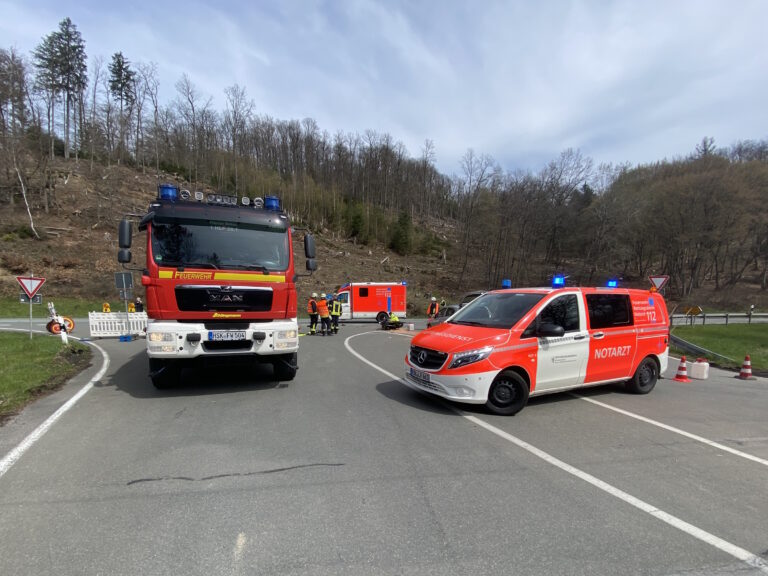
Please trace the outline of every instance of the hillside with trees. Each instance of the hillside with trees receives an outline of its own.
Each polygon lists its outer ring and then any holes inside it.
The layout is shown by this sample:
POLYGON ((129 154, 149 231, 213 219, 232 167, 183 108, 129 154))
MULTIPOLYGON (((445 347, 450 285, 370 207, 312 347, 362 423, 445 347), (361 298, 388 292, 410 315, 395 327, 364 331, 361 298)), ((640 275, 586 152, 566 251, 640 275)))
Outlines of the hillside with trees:
POLYGON ((436 146, 429 140, 414 154, 389 134, 366 130, 361 133, 329 132, 310 118, 280 121, 260 111, 241 85, 223 87, 224 109, 215 109, 211 96, 202 94, 186 74, 175 80, 173 100, 160 100, 160 79, 155 63, 134 61, 120 50, 108 57, 88 57, 85 39, 67 17, 26 56, 11 48, 0 48, 0 270, 3 295, 16 293, 7 276, 65 261, 93 279, 78 288, 96 295, 111 290, 116 222, 123 214, 143 212, 158 182, 172 179, 189 188, 251 197, 278 194, 295 224, 315 231, 328 251, 322 283, 419 276, 420 296, 433 293, 454 297, 467 289, 497 287, 505 277, 517 286, 547 284, 554 273, 567 274, 571 284, 599 284, 614 277, 631 286, 646 286, 648 273, 671 275, 668 295, 677 300, 741 308, 747 303, 768 306, 768 141, 743 141, 721 149, 706 137, 687 156, 646 165, 597 165, 578 150, 567 149, 540 170, 504 170, 490 157, 469 149, 462 159, 457 174, 449 177, 436 170, 436 146), (357 268, 342 261, 358 253, 357 268))

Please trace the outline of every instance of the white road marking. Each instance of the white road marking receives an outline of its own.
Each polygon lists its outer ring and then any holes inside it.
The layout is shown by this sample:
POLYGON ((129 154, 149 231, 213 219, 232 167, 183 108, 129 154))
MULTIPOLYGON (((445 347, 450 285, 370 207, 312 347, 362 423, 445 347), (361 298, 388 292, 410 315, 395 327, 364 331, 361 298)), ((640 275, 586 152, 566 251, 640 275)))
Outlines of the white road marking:
POLYGON ((702 443, 712 447, 766 466, 768 466, 768 460, 740 451, 730 447, 708 439, 651 419, 610 405, 587 397, 572 393, 571 395, 582 400, 649 424, 702 443))
MULTIPOLYGON (((72 397, 47 419, 33 431, 19 444, 0 460, 0 479, 20 459, 22 455, 34 445, 53 425, 61 416, 69 410, 93 387, 94 383, 99 381, 107 371, 110 361, 109 356, 104 349, 92 342, 88 344, 99 350, 102 355, 103 359, 102 367, 95 376, 72 397)), ((29 333, 29 330, 14 329, 13 331, 29 333)))
MULTIPOLYGON (((498 428, 473 415, 463 412, 454 406, 435 397, 442 404, 467 420, 508 441, 550 464, 586 482, 610 495, 715 548, 730 555, 768 575, 768 563, 760 557, 713 534, 695 526, 599 479, 498 428)), ((380 332, 367 332, 350 336, 345 339, 345 346, 349 352, 362 361, 395 381, 404 381, 400 377, 395 375, 365 358, 351 348, 349 341, 353 338, 367 334, 375 334, 380 332)))
POLYGON ((241 568, 242 560, 247 540, 245 533, 241 533, 238 534, 233 551, 233 574, 237 575, 241 573, 241 568))

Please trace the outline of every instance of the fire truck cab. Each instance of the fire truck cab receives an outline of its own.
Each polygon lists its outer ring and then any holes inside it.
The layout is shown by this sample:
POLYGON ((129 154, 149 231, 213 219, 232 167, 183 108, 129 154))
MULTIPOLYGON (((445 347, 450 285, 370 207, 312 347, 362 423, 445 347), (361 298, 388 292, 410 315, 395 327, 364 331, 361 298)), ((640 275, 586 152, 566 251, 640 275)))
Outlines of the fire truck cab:
POLYGON ((625 382, 628 390, 643 395, 652 390, 660 374, 666 370, 668 361, 669 319, 665 301, 657 292, 635 289, 574 287, 555 289, 544 288, 500 290, 486 293, 461 309, 446 322, 421 333, 414 338, 405 361, 405 384, 417 390, 460 402, 486 405, 492 413, 512 415, 524 408, 529 397, 578 388, 616 382, 625 382))

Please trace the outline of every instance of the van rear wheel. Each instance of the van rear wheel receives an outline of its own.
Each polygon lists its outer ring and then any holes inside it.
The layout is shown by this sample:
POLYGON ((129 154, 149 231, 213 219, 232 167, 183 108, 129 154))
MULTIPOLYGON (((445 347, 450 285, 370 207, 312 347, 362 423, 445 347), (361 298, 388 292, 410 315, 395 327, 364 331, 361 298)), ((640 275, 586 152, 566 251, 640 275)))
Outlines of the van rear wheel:
POLYGON ((659 368, 655 360, 650 357, 646 357, 640 364, 632 378, 627 382, 626 387, 630 392, 637 394, 647 394, 654 388, 658 379, 659 372, 659 368))
POLYGON ((388 320, 389 319, 389 315, 385 312, 382 311, 377 314, 376 319, 377 323, 382 324, 388 320))
POLYGON ((527 403, 529 395, 529 389, 528 385, 520 375, 512 371, 504 371, 497 376, 490 388, 486 405, 489 411, 501 415, 514 415, 524 408, 527 403))

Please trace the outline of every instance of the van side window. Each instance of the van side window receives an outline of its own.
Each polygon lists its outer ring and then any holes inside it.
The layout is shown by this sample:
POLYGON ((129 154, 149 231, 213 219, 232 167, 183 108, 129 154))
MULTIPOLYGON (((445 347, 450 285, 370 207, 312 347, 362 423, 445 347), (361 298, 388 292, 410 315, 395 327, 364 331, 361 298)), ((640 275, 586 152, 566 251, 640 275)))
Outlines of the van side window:
POLYGON ((368 289, 367 287, 365 288, 360 288, 359 291, 359 296, 362 298, 367 298, 368 296, 368 289))
POLYGON ((630 299, 628 295, 613 294, 587 294, 586 300, 591 329, 597 329, 621 326, 629 326, 633 325, 633 321, 630 304, 630 299))
POLYGON ((580 321, 577 295, 573 294, 568 294, 555 299, 544 308, 536 319, 529 325, 521 336, 521 338, 533 337, 535 334, 537 319, 539 323, 549 323, 562 326, 565 332, 579 331, 580 327, 580 321))

